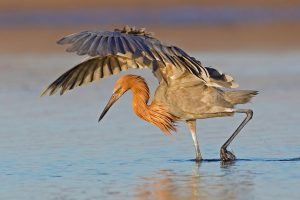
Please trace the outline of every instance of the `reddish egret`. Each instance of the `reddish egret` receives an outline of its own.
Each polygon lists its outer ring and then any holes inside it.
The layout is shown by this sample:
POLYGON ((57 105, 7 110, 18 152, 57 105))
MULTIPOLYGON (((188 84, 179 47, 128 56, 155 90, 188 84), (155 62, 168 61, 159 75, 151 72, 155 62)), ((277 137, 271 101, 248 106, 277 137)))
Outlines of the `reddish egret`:
POLYGON ((249 90, 229 90, 238 86, 234 81, 232 77, 217 70, 211 67, 205 67, 196 59, 190 56, 181 49, 175 46, 163 43, 157 39, 151 34, 142 29, 137 29, 126 26, 122 29, 116 29, 113 31, 85 31, 69 35, 59 40, 57 44, 70 44, 66 52, 75 52, 79 55, 88 55, 88 58, 68 71, 63 74, 49 86, 41 95, 51 95, 60 89, 61 96, 66 91, 74 88, 126 70, 130 68, 150 68, 157 79, 159 83, 152 102, 148 104, 150 95, 148 87, 143 77, 135 75, 125 75, 118 80, 114 88, 113 94, 104 109, 99 119, 99 122, 115 102, 127 91, 131 89, 133 96, 132 107, 137 116, 159 128, 159 129, 168 135, 172 131, 176 131, 175 123, 179 121, 185 121, 191 133, 194 144, 196 155, 195 161, 201 161, 202 158, 196 132, 196 120, 215 117, 219 117, 232 116, 236 113, 245 113, 246 117, 229 139, 223 144, 220 150, 220 156, 222 161, 230 161, 235 159, 234 154, 227 150, 228 146, 236 136, 252 117, 253 111, 249 109, 238 109, 234 107, 238 104, 243 104, 249 102, 251 98, 257 94, 257 91, 249 90))

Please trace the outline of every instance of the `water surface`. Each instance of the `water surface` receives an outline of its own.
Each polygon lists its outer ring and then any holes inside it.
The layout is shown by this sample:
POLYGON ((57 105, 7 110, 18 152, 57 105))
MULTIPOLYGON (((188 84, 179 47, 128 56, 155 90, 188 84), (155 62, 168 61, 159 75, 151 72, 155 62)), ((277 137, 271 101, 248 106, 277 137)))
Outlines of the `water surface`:
MULTIPOLYGON (((113 85, 119 76, 110 78, 82 88, 77 88, 63 96, 39 97, 41 90, 63 72, 79 61, 78 57, 67 54, 39 55, 1 55, 0 70, 0 198, 7 200, 27 200, 120 199, 189 199, 299 199, 300 177, 300 146, 299 121, 300 117, 299 98, 300 71, 299 62, 299 52, 282 53, 194 53, 205 64, 219 67, 222 71, 231 73, 243 89, 256 89, 261 93, 249 104, 240 107, 254 109, 254 118, 243 130, 229 148, 234 151, 239 160, 231 164, 223 165, 219 160, 219 148, 243 119, 242 114, 229 118, 198 120, 198 130, 202 155, 206 160, 200 164, 193 163, 194 153, 191 137, 183 123, 179 124, 178 133, 166 137, 156 128, 139 119, 133 114, 131 106, 131 93, 126 94, 108 113, 101 123, 96 123, 99 115, 111 94, 113 85)), ((149 70, 131 70, 130 73, 141 74, 146 78, 153 92, 157 84, 149 70)))

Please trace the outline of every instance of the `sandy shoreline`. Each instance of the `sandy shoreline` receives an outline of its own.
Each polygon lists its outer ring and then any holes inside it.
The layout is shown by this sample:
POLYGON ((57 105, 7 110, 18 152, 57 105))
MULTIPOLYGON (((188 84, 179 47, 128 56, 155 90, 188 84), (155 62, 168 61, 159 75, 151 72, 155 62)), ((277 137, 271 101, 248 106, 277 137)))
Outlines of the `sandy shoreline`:
MULTIPOLYGON (((149 31, 154 32, 156 37, 164 41, 181 47, 188 50, 206 51, 249 50, 283 51, 300 49, 300 26, 296 24, 274 24, 272 25, 218 26, 200 26, 196 27, 192 26, 167 26, 169 27, 152 26, 146 27, 149 31)), ((91 29, 91 27, 46 28, 44 27, 17 27, 19 28, 0 29, 1 43, 0 53, 28 53, 33 52, 43 53, 63 51, 64 47, 57 45, 56 41, 65 35, 75 32, 91 29)), ((118 25, 116 26, 101 26, 101 30, 112 30, 116 27, 120 27, 123 25, 118 25)))
POLYGON ((191 0, 184 1, 176 0, 160 1, 156 0, 143 2, 137 0, 119 1, 121 0, 101 1, 90 0, 84 1, 76 0, 48 1, 29 0, 25 2, 13 2, 6 0, 1 0, 0 5, 0 29, 1 48, 0 53, 36 53, 61 52, 64 48, 54 43, 60 38, 68 34, 85 30, 111 30, 124 27, 124 23, 144 27, 149 31, 154 33, 157 38, 168 43, 176 45, 186 50, 201 51, 254 51, 258 50, 265 51, 291 51, 300 49, 300 0, 281 0, 265 1, 261 0, 245 1, 231 0, 227 1, 191 0))

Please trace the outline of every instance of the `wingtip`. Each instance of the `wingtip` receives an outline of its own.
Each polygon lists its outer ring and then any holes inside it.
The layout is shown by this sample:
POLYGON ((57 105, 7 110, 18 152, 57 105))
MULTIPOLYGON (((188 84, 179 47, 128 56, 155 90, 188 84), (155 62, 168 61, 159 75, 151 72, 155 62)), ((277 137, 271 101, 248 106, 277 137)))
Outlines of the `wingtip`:
POLYGON ((48 96, 50 94, 46 94, 48 93, 48 88, 44 90, 43 90, 40 95, 40 97, 48 96))
POLYGON ((50 86, 52 85, 48 86, 45 90, 44 88, 43 92, 41 92, 40 97, 49 96, 51 96, 57 91, 53 90, 54 89, 50 86))
POLYGON ((56 41, 56 43, 60 45, 69 44, 70 42, 68 39, 68 38, 73 36, 74 35, 78 34, 79 33, 74 33, 63 37, 56 41))
POLYGON ((61 45, 65 44, 64 43, 63 40, 66 38, 64 37, 56 41, 56 44, 61 45))

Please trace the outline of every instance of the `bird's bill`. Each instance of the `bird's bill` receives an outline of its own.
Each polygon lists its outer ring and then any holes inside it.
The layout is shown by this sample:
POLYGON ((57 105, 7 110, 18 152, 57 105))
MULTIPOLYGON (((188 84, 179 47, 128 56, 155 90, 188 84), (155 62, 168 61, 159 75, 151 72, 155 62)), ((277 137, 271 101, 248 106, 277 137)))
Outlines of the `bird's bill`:
POLYGON ((100 122, 101 119, 102 121, 102 119, 111 107, 119 98, 121 96, 117 93, 113 93, 113 94, 107 104, 102 112, 102 113, 99 118, 98 122, 100 122))

